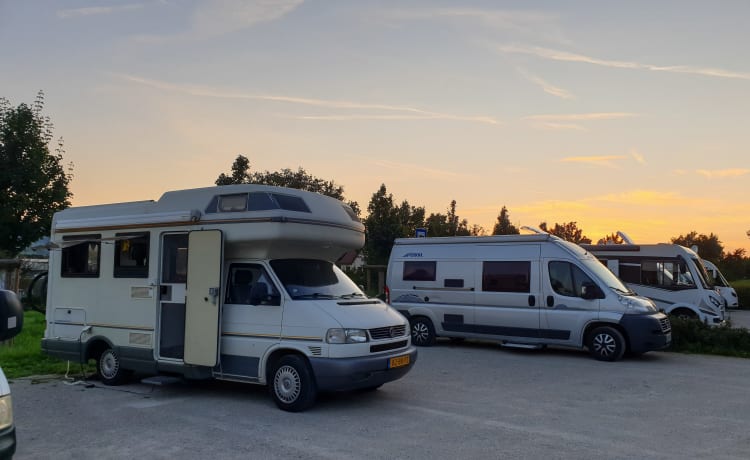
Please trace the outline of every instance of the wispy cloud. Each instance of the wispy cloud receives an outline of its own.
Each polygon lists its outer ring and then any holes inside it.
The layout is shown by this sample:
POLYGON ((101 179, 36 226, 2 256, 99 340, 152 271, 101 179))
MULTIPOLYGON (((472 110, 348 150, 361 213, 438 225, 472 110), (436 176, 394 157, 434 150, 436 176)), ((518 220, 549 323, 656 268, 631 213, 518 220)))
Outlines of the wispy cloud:
POLYGON ((639 152, 634 149, 630 150, 630 155, 637 163, 642 164, 646 164, 645 157, 639 152))
POLYGON ((633 61, 624 61, 598 58, 575 53, 533 46, 503 45, 499 45, 495 48, 502 53, 521 54, 531 55, 550 60, 570 62, 584 63, 606 67, 626 69, 631 69, 690 74, 713 77, 750 80, 750 74, 723 69, 682 65, 658 65, 641 63, 633 61))
POLYGON ((665 203, 683 203, 692 201, 696 201, 692 198, 689 200, 676 192, 668 191, 646 190, 633 190, 615 194, 609 194, 598 197, 593 197, 586 200, 589 201, 597 201, 611 203, 645 206, 663 207, 665 203))
POLYGON ((145 6, 140 3, 130 4, 111 6, 85 7, 80 8, 57 10, 57 16, 62 19, 67 19, 71 18, 112 14, 137 10, 141 9, 145 6))
POLYGON ((590 164, 600 166, 614 167, 616 162, 623 160, 627 158, 626 156, 614 155, 608 156, 581 156, 567 157, 560 160, 561 162, 572 163, 577 163, 590 164))
POLYGON ((593 113, 567 114, 550 114, 534 115, 523 117, 524 120, 543 121, 577 121, 608 120, 625 118, 636 117, 640 115, 636 113, 622 112, 597 112, 593 113))
POLYGON ((735 169, 711 170, 698 170, 695 172, 709 179, 718 178, 722 178, 737 177, 744 176, 750 174, 750 169, 734 168, 735 169))
POLYGON ((561 98, 566 99, 570 99, 574 98, 573 94, 566 90, 553 85, 539 77, 530 73, 526 70, 519 67, 517 69, 520 74, 529 81, 541 87, 544 92, 551 95, 561 98))
POLYGON ((454 171, 444 170, 432 168, 428 168, 422 165, 390 161, 386 160, 372 160, 368 162, 375 166, 401 171, 409 171, 409 175, 420 174, 424 175, 424 176, 466 180, 472 178, 472 176, 468 174, 458 173, 454 171))
POLYGON ((398 115, 390 115, 386 114, 378 115, 345 114, 297 116, 293 118, 314 120, 345 121, 360 119, 407 120, 453 120, 495 125, 501 124, 497 119, 485 116, 466 116, 436 112, 408 106, 366 103, 351 101, 321 99, 272 94, 254 94, 196 85, 177 84, 130 75, 122 74, 112 74, 116 77, 127 81, 162 90, 178 92, 194 96, 230 99, 260 100, 331 109, 363 110, 375 110, 389 112, 402 112, 398 115))

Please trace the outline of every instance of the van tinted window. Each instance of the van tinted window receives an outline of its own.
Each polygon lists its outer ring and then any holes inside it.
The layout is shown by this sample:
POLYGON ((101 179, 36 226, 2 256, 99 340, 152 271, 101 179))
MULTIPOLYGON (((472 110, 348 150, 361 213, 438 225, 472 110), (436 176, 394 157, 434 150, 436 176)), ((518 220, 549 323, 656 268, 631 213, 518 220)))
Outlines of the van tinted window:
POLYGON ((552 288, 556 293, 564 296, 577 297, 581 297, 584 283, 589 284, 595 284, 588 275, 587 275, 577 266, 568 262, 558 261, 550 261, 548 267, 549 277, 552 288))
POLYGON ((436 261, 408 261, 404 263, 403 274, 403 280, 408 281, 436 281, 436 261))
POLYGON ((513 292, 526 293, 530 292, 530 261, 492 261, 490 262, 483 262, 482 287, 482 291, 501 292, 513 292))

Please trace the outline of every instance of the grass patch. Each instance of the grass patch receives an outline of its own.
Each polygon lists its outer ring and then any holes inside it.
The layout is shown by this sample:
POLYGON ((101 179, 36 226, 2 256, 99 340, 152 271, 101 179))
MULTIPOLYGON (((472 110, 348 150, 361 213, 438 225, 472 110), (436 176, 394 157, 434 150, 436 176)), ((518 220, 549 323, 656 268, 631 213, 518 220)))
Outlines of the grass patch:
MULTIPOLYGON (((41 349, 41 341, 45 328, 45 319, 44 314, 34 311, 26 311, 24 315, 24 322, 22 332, 11 340, 0 345, 0 363, 7 378, 9 379, 36 375, 65 374, 68 369, 67 362, 45 355, 41 349)), ((81 369, 79 363, 71 363, 70 370, 72 374, 80 374, 81 369)), ((89 373, 94 369, 87 369, 89 373)))
POLYGON ((698 354, 707 354, 746 358, 750 358, 750 331, 744 328, 732 328, 728 326, 713 327, 708 326, 697 320, 691 319, 682 319, 670 316, 672 327, 672 343, 668 351, 698 354))

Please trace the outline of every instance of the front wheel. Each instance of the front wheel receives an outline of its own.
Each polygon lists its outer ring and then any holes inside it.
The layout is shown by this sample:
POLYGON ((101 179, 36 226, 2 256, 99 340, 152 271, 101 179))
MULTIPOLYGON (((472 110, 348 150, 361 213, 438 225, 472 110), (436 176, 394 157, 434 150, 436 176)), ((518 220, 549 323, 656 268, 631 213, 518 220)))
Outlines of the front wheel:
POLYGON ((601 326, 591 331, 588 336, 587 345, 589 351, 594 358, 601 361, 615 361, 621 359, 624 354, 626 346, 624 336, 616 329, 609 326, 601 326))
POLYGON ((97 360, 97 370, 102 382, 106 385, 113 386, 123 384, 130 373, 121 367, 121 360, 118 353, 113 348, 108 348, 100 354, 97 360))
POLYGON ((291 412, 298 412, 306 410, 313 405, 317 392, 316 384, 311 370, 306 360, 298 355, 286 355, 279 360, 273 368, 270 377, 269 388, 272 399, 280 409, 291 412))
POLYGON ((434 327, 431 321, 425 317, 416 317, 411 319, 411 329, 412 343, 418 346, 430 346, 435 343, 436 337, 434 327))

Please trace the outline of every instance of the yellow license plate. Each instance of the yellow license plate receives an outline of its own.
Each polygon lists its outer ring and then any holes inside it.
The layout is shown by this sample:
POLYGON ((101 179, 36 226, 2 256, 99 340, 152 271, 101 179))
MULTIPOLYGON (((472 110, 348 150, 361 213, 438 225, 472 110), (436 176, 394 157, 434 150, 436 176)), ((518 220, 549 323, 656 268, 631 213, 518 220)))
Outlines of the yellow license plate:
POLYGON ((410 362, 410 356, 408 355, 403 355, 405 356, 401 356, 390 358, 389 363, 389 368, 393 368, 402 367, 408 365, 410 362))

